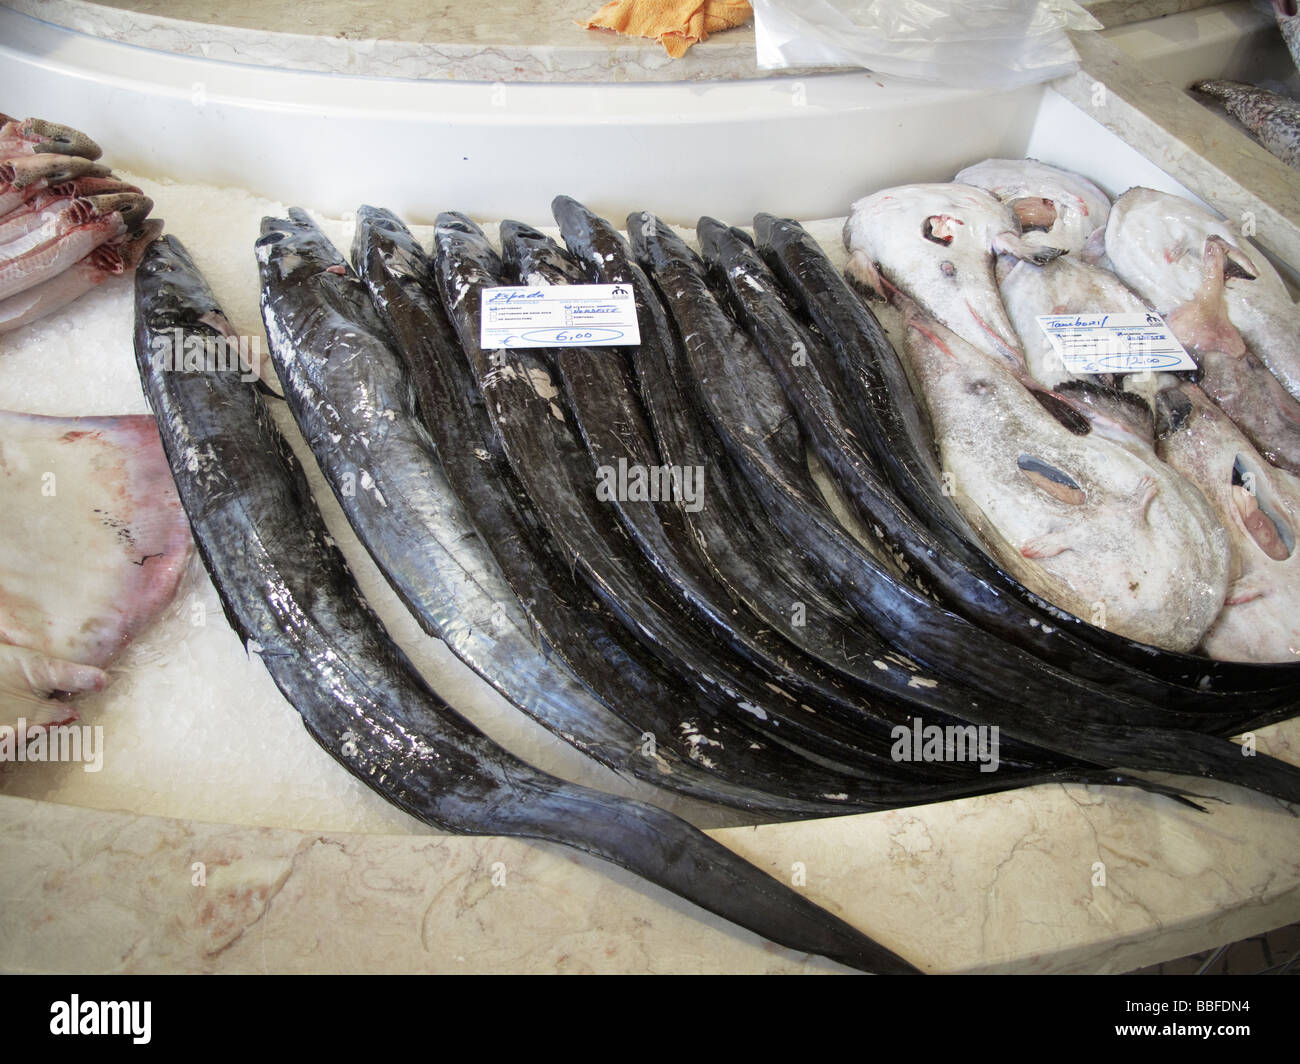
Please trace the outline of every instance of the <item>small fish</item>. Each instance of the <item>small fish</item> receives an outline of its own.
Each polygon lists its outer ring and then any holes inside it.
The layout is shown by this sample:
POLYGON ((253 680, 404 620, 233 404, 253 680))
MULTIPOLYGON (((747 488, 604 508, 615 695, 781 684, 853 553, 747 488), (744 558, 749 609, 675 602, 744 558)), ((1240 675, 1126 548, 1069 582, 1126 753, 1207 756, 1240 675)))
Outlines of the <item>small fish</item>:
POLYGON ((0 334, 11 332, 60 309, 110 278, 123 275, 136 267, 149 244, 161 234, 164 225, 160 219, 149 219, 138 229, 102 244, 68 268, 41 283, 0 301, 0 334))
POLYGON ((0 301, 50 280, 106 242, 123 236, 139 227, 152 208, 152 199, 129 192, 74 200, 64 211, 30 232, 0 247, 0 301))
POLYGON ((48 153, 81 157, 92 161, 99 158, 102 153, 98 145, 84 134, 70 127, 40 119, 31 118, 20 120, 0 116, 0 159, 6 159, 16 156, 48 153))
POLYGON ((1274 92, 1245 83, 1226 80, 1204 80, 1193 84, 1190 89, 1197 94, 1222 101, 1228 113, 1238 120, 1253 134, 1267 150, 1292 167, 1300 169, 1300 103, 1274 92))

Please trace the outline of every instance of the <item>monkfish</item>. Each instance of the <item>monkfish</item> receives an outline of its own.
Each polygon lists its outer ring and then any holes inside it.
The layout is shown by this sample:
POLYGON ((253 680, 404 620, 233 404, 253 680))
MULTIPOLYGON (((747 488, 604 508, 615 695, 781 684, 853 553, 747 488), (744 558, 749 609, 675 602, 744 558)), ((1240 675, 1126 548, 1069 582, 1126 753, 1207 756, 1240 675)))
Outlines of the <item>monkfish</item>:
POLYGON ((1211 656, 1231 661, 1300 661, 1300 559, 1296 553, 1296 536, 1300 526, 1300 478, 1269 465, 1228 417, 1196 385, 1168 378, 1168 386, 1157 395, 1160 429, 1159 453, 1167 462, 1199 487, 1218 513, 1230 536, 1233 561, 1232 582, 1221 612, 1204 639, 1203 650, 1211 656))
POLYGON ((1035 245, 1025 239, 1014 211, 985 190, 962 184, 926 184, 894 187, 854 202, 842 236, 850 255, 848 273, 865 285, 883 293, 880 275, 922 306, 927 313, 977 349, 997 354, 1015 367, 1024 359, 1016 335, 1002 303, 994 276, 995 254, 1005 253, 1041 264, 1061 255, 1062 249, 1035 245))

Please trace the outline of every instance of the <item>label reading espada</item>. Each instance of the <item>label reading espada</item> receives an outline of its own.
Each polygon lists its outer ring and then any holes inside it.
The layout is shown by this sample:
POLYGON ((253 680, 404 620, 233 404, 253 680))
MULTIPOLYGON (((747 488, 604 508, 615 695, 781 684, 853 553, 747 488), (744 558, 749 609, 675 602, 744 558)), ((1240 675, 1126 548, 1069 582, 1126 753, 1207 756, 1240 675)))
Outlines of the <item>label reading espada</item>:
POLYGON ((623 284, 502 287, 483 289, 480 344, 483 349, 609 346, 636 346, 640 341, 635 303, 631 286, 623 284))
POLYGON ((1173 335, 1162 318, 1153 313, 1038 315, 1037 320, 1067 370, 1079 374, 1123 373, 1196 369, 1197 365, 1173 335))

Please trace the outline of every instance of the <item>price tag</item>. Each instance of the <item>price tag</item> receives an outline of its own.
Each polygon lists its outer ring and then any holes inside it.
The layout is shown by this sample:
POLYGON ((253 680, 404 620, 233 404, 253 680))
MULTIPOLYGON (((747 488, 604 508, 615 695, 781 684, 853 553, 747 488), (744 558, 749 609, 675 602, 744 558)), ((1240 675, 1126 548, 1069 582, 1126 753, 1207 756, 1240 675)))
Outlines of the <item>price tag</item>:
POLYGON ((640 342, 635 302, 630 284, 604 284, 600 285, 566 285, 488 288, 482 291, 480 344, 483 349, 538 347, 637 346, 640 342))
POLYGON ((1036 319, 1063 362, 1066 370, 1078 374, 1122 373, 1156 371, 1195 370, 1197 364, 1173 335, 1162 318, 1155 313, 1040 315, 1036 319))

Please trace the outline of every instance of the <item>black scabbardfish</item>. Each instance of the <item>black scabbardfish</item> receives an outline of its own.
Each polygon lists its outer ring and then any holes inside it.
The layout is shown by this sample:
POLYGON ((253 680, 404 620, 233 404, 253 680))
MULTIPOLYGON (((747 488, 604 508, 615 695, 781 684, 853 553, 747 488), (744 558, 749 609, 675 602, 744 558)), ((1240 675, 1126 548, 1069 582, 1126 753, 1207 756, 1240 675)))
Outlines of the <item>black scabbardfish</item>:
POLYGON ((138 367, 202 558, 216 586, 228 619, 245 643, 255 641, 270 675, 319 743, 347 769, 395 805, 428 824, 456 833, 509 835, 557 842, 613 862, 775 942, 867 970, 911 972, 915 967, 742 860, 692 827, 657 808, 566 783, 536 770, 499 747, 459 715, 426 684, 371 611, 320 517, 301 469, 275 428, 255 387, 232 374, 155 369, 152 339, 177 327, 190 336, 217 337, 224 315, 179 240, 165 236, 148 249, 136 275, 136 350, 138 367))

